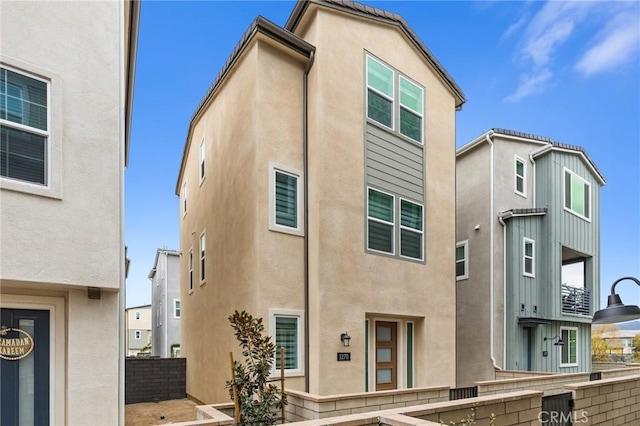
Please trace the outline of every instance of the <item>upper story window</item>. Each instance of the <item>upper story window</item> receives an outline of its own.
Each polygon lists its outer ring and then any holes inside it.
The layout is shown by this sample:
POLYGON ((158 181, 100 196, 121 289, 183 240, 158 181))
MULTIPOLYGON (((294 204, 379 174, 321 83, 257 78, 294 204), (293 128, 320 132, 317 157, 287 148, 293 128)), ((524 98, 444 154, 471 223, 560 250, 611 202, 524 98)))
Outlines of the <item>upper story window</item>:
POLYGON ((456 280, 468 279, 468 241, 466 240, 456 244, 456 280))
POLYGON ((181 314, 181 310, 180 301, 179 299, 174 299, 173 302, 174 302, 173 311, 173 317, 176 318, 180 318, 181 314))
POLYGON ((205 233, 203 232, 200 236, 199 244, 200 254, 200 282, 202 285, 205 281, 206 276, 205 272, 206 248, 205 233))
POLYGON ((141 313, 139 312, 135 312, 135 319, 138 320, 141 318, 141 313))
POLYGON ((419 260, 424 259, 424 210, 422 205, 400 198, 399 216, 396 212, 396 196, 368 187, 367 200, 367 248, 372 251, 394 255, 398 252, 401 257, 419 260), (396 248, 396 233, 397 225, 399 225, 399 249, 396 248))
POLYGON ((189 284, 188 282, 189 287, 189 291, 193 291, 193 249, 190 249, 188 255, 188 274, 189 284))
POLYGON ((200 144, 199 149, 199 172, 200 182, 201 184, 206 175, 205 149, 205 139, 203 138, 200 144))
POLYGON ((526 165, 525 161, 520 158, 516 156, 515 159, 515 187, 514 189, 516 193, 525 197, 526 197, 526 191, 525 193, 526 183, 526 165))
POLYGON ((590 217, 591 208, 590 204, 591 196, 590 192, 591 188, 590 184, 584 179, 573 172, 565 168, 564 171, 564 205, 565 209, 578 216, 589 221, 590 217))
POLYGON ((302 214, 303 202, 302 179, 300 172, 290 168, 270 163, 269 165, 270 215, 269 217, 271 230, 279 231, 298 235, 302 235, 303 231, 303 221, 302 214))
POLYGON ((367 74, 366 78, 367 90, 367 117, 372 120, 418 143, 423 143, 423 117, 424 89, 388 66, 368 55, 366 59, 367 74), (399 92, 399 99, 395 94, 399 92))
POLYGON ((139 330, 135 330, 135 338, 136 340, 140 340, 141 338, 141 331, 139 330))
POLYGON ((0 176, 21 181, 42 185, 48 185, 48 142, 50 133, 49 124, 49 82, 1 67, 0 76, 0 176))
POLYGON ((182 192, 182 210, 183 216, 186 215, 187 211, 187 194, 188 196, 187 189, 187 183, 185 182, 183 183, 182 192))
POLYGON ((535 241, 524 237, 523 242, 523 275, 530 277, 534 277, 535 265, 535 241))

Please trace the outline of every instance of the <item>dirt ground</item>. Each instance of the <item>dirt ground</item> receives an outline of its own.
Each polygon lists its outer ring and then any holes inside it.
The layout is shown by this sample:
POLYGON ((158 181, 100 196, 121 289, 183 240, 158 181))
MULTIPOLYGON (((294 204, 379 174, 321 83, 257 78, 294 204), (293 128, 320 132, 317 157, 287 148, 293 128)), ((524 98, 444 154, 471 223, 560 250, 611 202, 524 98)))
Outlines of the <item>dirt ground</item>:
POLYGON ((125 405, 125 426, 140 426, 161 425, 192 420, 196 420, 196 404, 192 401, 188 399, 181 399, 179 400, 173 400, 157 402, 131 404, 125 405))

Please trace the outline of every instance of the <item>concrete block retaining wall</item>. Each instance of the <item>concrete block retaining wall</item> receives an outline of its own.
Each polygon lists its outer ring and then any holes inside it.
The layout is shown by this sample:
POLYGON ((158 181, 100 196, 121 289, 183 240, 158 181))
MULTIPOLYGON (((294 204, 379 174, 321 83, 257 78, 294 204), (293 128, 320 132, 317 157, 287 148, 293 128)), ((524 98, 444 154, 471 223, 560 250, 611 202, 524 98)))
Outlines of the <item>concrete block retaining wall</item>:
POLYGON ((181 399, 186 397, 186 358, 125 358, 125 404, 160 401, 175 399, 181 399))

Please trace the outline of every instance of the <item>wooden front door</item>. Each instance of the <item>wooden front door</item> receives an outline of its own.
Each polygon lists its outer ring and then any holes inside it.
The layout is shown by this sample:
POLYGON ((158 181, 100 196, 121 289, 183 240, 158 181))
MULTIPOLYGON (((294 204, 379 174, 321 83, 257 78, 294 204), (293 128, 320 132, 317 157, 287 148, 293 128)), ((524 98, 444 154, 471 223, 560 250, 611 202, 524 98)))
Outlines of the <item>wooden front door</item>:
POLYGON ((375 364, 376 378, 376 391, 381 390, 397 389, 397 323, 393 322, 376 322, 375 338, 376 342, 375 348, 376 352, 376 360, 375 364))

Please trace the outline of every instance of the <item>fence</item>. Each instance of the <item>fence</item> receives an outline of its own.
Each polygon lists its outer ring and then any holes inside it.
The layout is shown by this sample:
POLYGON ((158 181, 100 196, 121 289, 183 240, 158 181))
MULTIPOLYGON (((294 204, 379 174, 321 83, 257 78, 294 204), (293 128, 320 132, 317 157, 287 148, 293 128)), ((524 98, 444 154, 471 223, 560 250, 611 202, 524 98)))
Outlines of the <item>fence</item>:
POLYGON ((472 387, 456 388, 449 390, 449 400, 456 400, 460 399, 473 398, 478 396, 478 389, 477 385, 472 387))
POLYGON ((145 402, 152 402, 175 399, 181 399, 186 397, 186 358, 126 358, 125 363, 125 404, 145 402))

